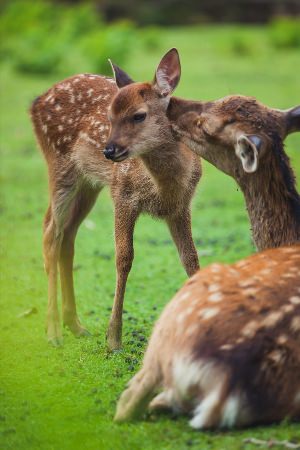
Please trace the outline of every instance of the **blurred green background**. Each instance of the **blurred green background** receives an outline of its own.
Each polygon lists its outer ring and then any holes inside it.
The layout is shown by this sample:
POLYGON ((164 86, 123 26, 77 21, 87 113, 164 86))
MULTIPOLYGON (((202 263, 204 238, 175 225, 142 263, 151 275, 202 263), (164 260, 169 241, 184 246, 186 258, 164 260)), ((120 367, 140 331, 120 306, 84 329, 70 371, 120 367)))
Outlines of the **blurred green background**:
MULTIPOLYGON (((45 164, 35 142, 28 114, 31 101, 55 82, 75 73, 95 72, 110 75, 108 57, 125 69, 137 81, 151 80, 161 56, 171 47, 176 46, 181 54, 182 78, 176 95, 196 99, 213 99, 234 93, 254 96, 271 107, 287 108, 300 103, 300 26, 298 1, 245 0, 228 2, 213 0, 200 2, 109 0, 95 3, 77 2, 7 1, 0 4, 1 174, 1 319, 0 447, 4 449, 99 449, 103 450, 202 449, 252 449, 252 445, 243 443, 245 437, 273 438, 300 441, 299 425, 286 422, 276 426, 229 432, 197 433, 189 430, 185 418, 151 417, 147 421, 119 426, 112 423, 116 400, 126 383, 139 366, 153 324, 163 307, 186 278, 164 223, 145 217, 140 218, 135 235, 135 259, 126 294, 124 321, 124 351, 118 354, 108 354, 105 345, 105 332, 113 299, 115 275, 114 269, 113 216, 109 192, 103 192, 91 214, 81 227, 77 239, 75 265, 75 284, 79 314, 83 322, 94 335, 89 339, 76 340, 65 330, 65 347, 56 350, 48 346, 44 334, 47 288, 41 253, 41 224, 47 204, 47 174, 45 164)), ((202 267, 213 261, 232 262, 255 251, 250 237, 249 224, 242 196, 233 180, 204 162, 203 175, 193 202, 193 232, 202 267)), ((286 149, 299 180, 300 172, 300 133, 289 136, 286 142, 286 149)))

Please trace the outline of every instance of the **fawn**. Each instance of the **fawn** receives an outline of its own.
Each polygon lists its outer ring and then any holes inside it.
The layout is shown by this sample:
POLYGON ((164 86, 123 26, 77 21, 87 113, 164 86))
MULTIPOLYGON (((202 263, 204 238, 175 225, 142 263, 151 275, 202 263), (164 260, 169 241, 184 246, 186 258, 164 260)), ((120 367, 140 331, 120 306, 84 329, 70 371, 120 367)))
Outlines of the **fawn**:
POLYGON ((190 425, 197 429, 228 427, 238 427, 280 421, 286 417, 300 420, 300 244, 268 250, 255 254, 232 265, 214 264, 203 269, 190 278, 165 308, 154 328, 144 359, 142 368, 132 379, 118 402, 115 421, 123 421, 140 417, 148 405, 150 410, 169 409, 178 414, 191 415, 190 425))
POLYGON ((173 98, 169 105, 167 113, 175 132, 181 141, 187 144, 193 151, 236 180, 244 195, 247 209, 251 224, 253 240, 259 250, 292 244, 300 241, 300 198, 295 186, 295 177, 289 163, 289 159, 284 150, 283 141, 287 135, 293 132, 300 131, 300 106, 284 111, 269 108, 259 102, 255 98, 233 95, 216 101, 208 102, 194 102, 173 98))
MULTIPOLYGON (((117 277, 114 302, 107 336, 110 349, 117 349, 121 347, 122 311, 126 282, 133 262, 133 235, 135 223, 141 213, 146 213, 166 221, 186 272, 190 276, 199 268, 198 257, 192 238, 190 208, 191 200, 201 175, 200 159, 185 146, 175 139, 168 123, 166 112, 172 91, 180 76, 180 63, 177 51, 171 51, 164 56, 158 66, 153 83, 135 83, 124 89, 128 94, 128 102, 139 97, 142 103, 142 89, 147 96, 148 131, 156 137, 142 152, 136 149, 132 159, 122 162, 125 155, 116 155, 116 142, 112 142, 112 134, 103 156, 103 151, 108 138, 110 125, 107 115, 112 99, 116 95, 115 106, 125 94, 118 95, 118 89, 128 82, 124 72, 114 65, 115 80, 107 77, 87 74, 76 75, 56 84, 32 103, 31 116, 36 136, 48 166, 50 199, 44 222, 44 236, 43 241, 45 266, 48 276, 48 297, 47 330, 48 341, 55 345, 60 345, 62 340, 57 301, 57 282, 59 266, 62 296, 62 308, 63 322, 75 336, 90 334, 81 324, 77 316, 73 280, 74 243, 79 226, 93 206, 101 189, 109 185, 115 208, 115 237, 117 277), (166 75, 169 81, 166 86, 165 79, 166 75)), ((131 107, 128 122, 137 131, 142 124, 146 112, 131 107)), ((119 133, 117 145, 123 142, 119 133)))

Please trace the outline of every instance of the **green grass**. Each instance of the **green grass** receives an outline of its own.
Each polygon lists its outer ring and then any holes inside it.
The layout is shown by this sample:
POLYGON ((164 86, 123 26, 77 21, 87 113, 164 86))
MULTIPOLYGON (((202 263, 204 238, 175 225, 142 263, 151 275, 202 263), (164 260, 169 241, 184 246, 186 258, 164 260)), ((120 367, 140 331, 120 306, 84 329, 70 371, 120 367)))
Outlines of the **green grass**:
MULTIPOLYGON (((178 450, 193 448, 225 450, 253 448, 248 444, 243 444, 243 438, 250 437, 300 440, 299 425, 289 423, 240 431, 197 433, 188 428, 186 419, 171 420, 167 415, 132 424, 116 425, 112 422, 116 401, 126 383, 139 366, 145 346, 132 332, 148 337, 159 312, 186 278, 164 223, 145 217, 140 218, 135 235, 135 259, 126 294, 124 321, 124 351, 118 354, 109 354, 105 347, 105 332, 112 304, 115 280, 112 205, 107 191, 102 193, 89 218, 97 226, 92 230, 82 225, 77 239, 75 280, 78 308, 82 321, 93 334, 93 338, 77 340, 64 331, 65 345, 57 350, 48 346, 44 332, 47 289, 41 253, 41 223, 47 203, 47 183, 45 163, 37 150, 27 112, 30 101, 48 87, 56 78, 19 77, 7 66, 1 68, 1 178, 2 190, 1 223, 1 322, 0 447, 4 449, 25 449, 178 450), (27 317, 18 316, 33 306, 38 312, 27 317)), ((177 46, 181 54, 183 75, 177 94, 188 98, 211 99, 234 93, 251 94, 272 107, 286 108, 299 103, 299 52, 290 50, 276 52, 269 47, 268 38, 263 29, 223 27, 162 30, 160 37, 160 48, 144 55, 138 44, 125 68, 137 80, 151 79, 160 57, 170 46, 177 46), (241 34, 250 43, 247 52, 242 54, 233 51, 231 41, 241 34)), ((193 203, 193 230, 203 267, 212 261, 234 261, 254 251, 250 238, 249 225, 242 196, 233 180, 204 163, 204 174, 193 203)), ((300 177, 300 134, 288 137, 286 149, 300 177)), ((79 65, 78 72, 84 72, 86 68, 79 65)))

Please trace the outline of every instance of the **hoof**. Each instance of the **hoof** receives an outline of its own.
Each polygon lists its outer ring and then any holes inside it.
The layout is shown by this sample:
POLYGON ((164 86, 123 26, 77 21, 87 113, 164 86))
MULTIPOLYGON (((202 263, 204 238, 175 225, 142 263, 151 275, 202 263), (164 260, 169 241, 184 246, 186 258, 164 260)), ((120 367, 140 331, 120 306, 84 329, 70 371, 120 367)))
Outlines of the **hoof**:
POLYGON ((107 338, 107 348, 110 352, 117 353, 122 352, 122 343, 119 341, 114 340, 110 340, 108 336, 107 338))
POLYGON ((63 338, 61 337, 55 337, 51 338, 48 338, 48 343, 54 347, 61 347, 63 344, 63 338))
POLYGON ((113 349, 109 350, 111 351, 111 353, 115 354, 119 354, 123 353, 123 349, 121 348, 115 348, 117 349, 113 349))
POLYGON ((65 320, 64 323, 64 327, 69 329, 74 336, 79 338, 80 337, 85 337, 92 336, 92 334, 85 328, 81 325, 79 320, 77 317, 73 320, 65 320))
POLYGON ((83 328, 80 328, 82 329, 76 331, 76 332, 72 333, 77 337, 79 338, 82 337, 90 337, 92 336, 92 332, 91 334, 87 329, 83 328))

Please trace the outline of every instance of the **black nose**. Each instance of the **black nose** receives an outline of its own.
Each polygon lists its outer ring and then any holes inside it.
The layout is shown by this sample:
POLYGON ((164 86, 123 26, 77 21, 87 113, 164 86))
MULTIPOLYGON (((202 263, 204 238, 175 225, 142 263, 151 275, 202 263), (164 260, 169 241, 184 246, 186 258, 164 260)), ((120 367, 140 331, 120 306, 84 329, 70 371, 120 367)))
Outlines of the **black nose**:
POLYGON ((104 150, 103 152, 105 157, 108 159, 112 159, 112 158, 116 152, 117 147, 116 146, 115 144, 108 144, 104 150))

